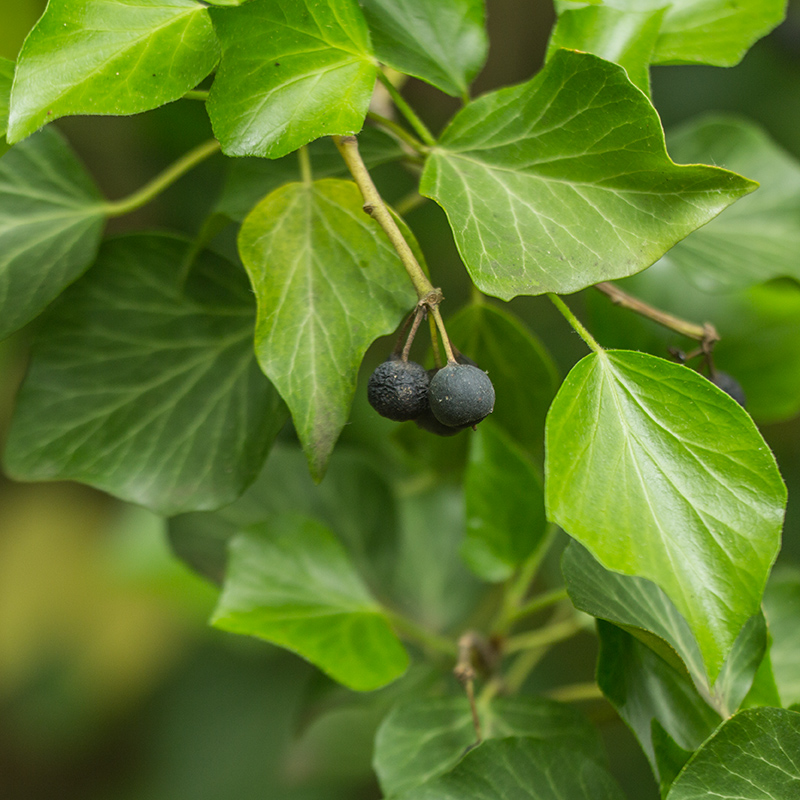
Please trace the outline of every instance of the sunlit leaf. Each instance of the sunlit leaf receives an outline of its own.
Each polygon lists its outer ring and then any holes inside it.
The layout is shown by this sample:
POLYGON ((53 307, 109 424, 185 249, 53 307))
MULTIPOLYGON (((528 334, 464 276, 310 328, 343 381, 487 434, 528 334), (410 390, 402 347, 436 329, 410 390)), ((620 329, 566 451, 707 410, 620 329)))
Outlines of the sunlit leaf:
POLYGON ((653 580, 667 595, 688 623, 698 642, 709 679, 713 684, 744 623, 759 610, 767 575, 778 551, 786 491, 771 453, 747 414, 732 398, 689 369, 640 353, 613 350, 587 356, 572 370, 551 407, 547 422, 546 501, 549 518, 583 544, 608 569, 653 580))
POLYGON ((287 514, 252 528, 232 540, 229 567, 222 595, 211 621, 216 627, 233 632, 255 636, 296 652, 351 689, 369 691, 389 683, 401 675, 408 666, 408 656, 393 633, 381 608, 371 596, 352 566, 343 547, 326 528, 314 520, 287 514))
POLYGON ((419 191, 437 201, 446 211, 462 257, 475 283, 486 293, 506 299, 520 294, 569 293, 603 280, 629 275, 648 267, 678 241, 708 221, 741 196, 755 189, 756 183, 716 167, 675 165, 667 155, 659 118, 645 96, 631 84, 623 68, 587 53, 558 50, 541 72, 528 83, 487 94, 466 106, 451 122, 427 160, 419 191))
POLYGON ((133 114, 148 110, 179 98, 207 76, 218 60, 219 49, 206 7, 195 0, 120 0, 100 2, 96 0, 50 0, 44 14, 28 36, 20 53, 12 94, 8 141, 19 141, 52 120, 71 114, 133 114))

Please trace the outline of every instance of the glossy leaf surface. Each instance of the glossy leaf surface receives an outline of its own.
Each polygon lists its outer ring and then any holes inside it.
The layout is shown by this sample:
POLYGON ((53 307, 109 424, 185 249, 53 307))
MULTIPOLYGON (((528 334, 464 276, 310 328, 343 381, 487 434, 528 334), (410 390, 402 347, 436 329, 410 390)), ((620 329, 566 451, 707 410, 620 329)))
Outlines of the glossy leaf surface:
POLYGON ((210 253, 200 253, 184 287, 183 269, 192 244, 176 237, 150 234, 123 237, 106 242, 91 273, 67 293, 44 325, 19 397, 4 460, 11 474, 24 480, 79 480, 167 515, 189 510, 215 508, 233 501, 256 477, 286 413, 276 393, 260 371, 252 354, 253 304, 245 274, 230 263, 210 253))
POLYGON ((360 130, 367 112, 377 73, 366 24, 356 0, 254 0, 241 8, 212 10, 211 14, 222 45, 222 59, 207 104, 215 133, 227 155, 278 158, 323 135, 356 133, 360 130))
POLYGON ((698 642, 709 679, 713 683, 745 621, 757 613, 768 573, 779 547, 786 492, 773 457, 748 415, 732 398, 689 369, 641 353, 612 351, 587 356, 572 370, 551 407, 547 422, 546 501, 549 518, 583 544, 607 568, 654 581, 667 595, 688 623, 698 642))
POLYGON ((477 429, 471 439, 469 460, 464 483, 467 530, 461 554, 474 573, 488 581, 500 581, 509 577, 517 566, 530 556, 542 540, 546 527, 543 489, 540 476, 530 458, 493 421, 485 420, 477 429))
POLYGON ((545 741, 519 737, 486 741, 472 750, 448 773, 400 795, 400 800, 562 800, 621 800, 624 796, 611 775, 594 760, 575 753, 571 746, 561 746, 545 741))
POLYGON ((90 266, 96 255, 104 223, 102 197, 84 168, 63 138, 54 131, 48 130, 16 146, 0 159, 0 337, 5 337, 31 320, 90 266))
POLYGON ((404 73, 421 79, 452 95, 458 96, 466 93, 469 85, 484 63, 488 48, 488 42, 484 25, 484 0, 439 0, 435 4, 425 0, 363 0, 362 5, 369 26, 376 55, 380 61, 404 73))
POLYGON ((362 211, 363 199, 353 182, 325 179, 311 184, 293 183, 276 190, 254 209, 243 225, 239 237, 239 250, 250 277, 259 307, 255 338, 258 361, 291 410, 294 424, 307 455, 312 475, 320 480, 336 440, 348 417, 361 360, 368 346, 379 336, 392 332, 417 299, 401 262, 378 225, 362 211))
POLYGON ((694 756, 674 784, 666 800, 705 800, 709 795, 740 800, 794 800, 800 790, 800 713, 774 708, 760 708, 743 711, 726 721, 694 756))
POLYGON ((405 672, 409 658, 392 631, 380 607, 372 598, 351 564, 343 547, 326 528, 314 520, 287 514, 243 532, 232 541, 229 567, 222 595, 212 618, 213 626, 232 632, 256 636, 296 652, 351 689, 368 692, 389 683, 405 672))
POLYGON ((668 158, 657 113, 620 67, 586 53, 559 50, 537 76, 525 84, 493 92, 469 104, 454 118, 429 156, 419 190, 439 203, 447 213, 459 251, 475 283, 483 292, 506 299, 522 294, 569 293, 600 281, 636 273, 653 263, 681 238, 710 220, 731 203, 757 185, 733 173, 707 166, 677 166, 668 158))
MULTIPOLYGON (((463 696, 410 701, 399 705, 383 720, 375 740, 374 766, 384 793, 391 796, 406 791, 450 770, 475 742, 475 731, 468 701, 463 696)), ((575 753, 602 763, 602 750, 596 733, 583 717, 572 708, 540 697, 518 697, 511 699, 498 699, 479 711, 484 740, 511 737, 527 737, 574 749, 575 753)))
POLYGON ((760 183, 758 191, 676 245, 669 255, 691 281, 710 291, 743 288, 775 277, 788 276, 800 280, 800 179, 800 163, 772 141, 760 127, 735 117, 712 117, 685 127, 669 136, 670 150, 676 160, 686 163, 704 162, 717 164, 744 174, 760 183))
POLYGON ((195 0, 50 0, 45 13, 28 36, 20 54, 12 93, 9 141, 18 141, 54 119, 72 114, 132 114, 142 112, 179 98, 207 76, 218 60, 219 49, 206 7, 195 0))

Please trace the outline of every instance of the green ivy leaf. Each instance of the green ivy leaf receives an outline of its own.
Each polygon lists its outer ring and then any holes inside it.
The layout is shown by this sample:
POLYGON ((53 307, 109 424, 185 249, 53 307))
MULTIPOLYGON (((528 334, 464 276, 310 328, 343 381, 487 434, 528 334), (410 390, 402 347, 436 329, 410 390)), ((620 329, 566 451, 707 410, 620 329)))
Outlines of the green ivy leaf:
POLYGON ((262 376, 252 355, 253 308, 251 295, 243 271, 208 251, 199 255, 185 284, 182 266, 191 252, 191 243, 169 235, 139 234, 106 242, 91 273, 66 293, 44 325, 34 351, 29 373, 21 389, 4 457, 10 474, 24 480, 74 479, 169 515, 189 510, 215 508, 233 501, 254 480, 286 415, 276 392, 262 376))
POLYGON ((752 123, 732 117, 710 117, 689 124, 669 136, 670 150, 676 159, 684 163, 711 162, 752 177, 760 182, 760 190, 677 244, 669 255, 691 281, 707 291, 731 290, 760 283, 774 277, 787 276, 800 280, 800 179, 800 163, 772 141, 762 129, 752 123))
MULTIPOLYGON (((465 697, 445 697, 410 701, 397 705, 383 721, 375 737, 374 767, 384 794, 393 796, 413 788, 452 769, 475 741, 476 736, 469 704, 465 697)), ((580 713, 565 705, 541 698, 520 696, 512 699, 497 699, 479 711, 484 740, 511 737, 527 737, 548 742, 553 745, 572 748, 574 752, 599 763, 603 762, 603 752, 596 732, 580 713)))
POLYGON ((8 120, 10 104, 10 94, 14 74, 15 66, 14 62, 4 58, 0 58, 0 157, 9 147, 5 139, 8 126, 8 120))
POLYGON ((104 213, 101 195, 69 146, 57 132, 48 130, 16 146, 0 159, 0 338, 7 336, 30 321, 89 267, 96 255, 104 223, 104 213))
POLYGON ((764 599, 764 606, 772 638, 770 653, 774 676, 783 704, 787 706, 800 702, 800 675, 797 666, 800 655, 800 630, 797 623, 800 618, 800 570, 785 567, 775 573, 768 584, 764 599))
POLYGON ((797 712, 774 708, 757 708, 743 711, 726 721, 693 757, 673 785, 666 800, 706 800, 711 790, 715 796, 740 800, 795 800, 800 790, 800 766, 797 755, 800 751, 800 716, 797 712))
POLYGON ((620 67, 586 53, 559 50, 537 76, 527 83, 490 93, 467 105, 451 122, 427 160, 419 191, 437 201, 447 213, 459 251, 476 285, 488 294, 507 299, 520 294, 569 293, 598 282, 635 273, 652 264, 673 245, 757 185, 733 173, 707 166, 678 166, 668 158, 658 114, 620 67))
POLYGON ((222 59, 207 105, 215 133, 225 153, 234 156, 281 157, 326 134, 351 134, 360 131, 367 112, 377 73, 365 20, 356 0, 255 0, 240 9, 210 11, 222 45, 222 59))
POLYGON ((54 119, 73 114, 136 114, 178 99, 208 75, 218 61, 219 49, 206 7, 193 0, 120 0, 99 3, 95 0, 50 0, 45 12, 28 36, 20 53, 12 94, 8 138, 11 143, 21 140, 54 119))
POLYGON ((353 182, 328 179, 311 184, 293 183, 276 190, 254 209, 240 229, 239 251, 250 276, 257 300, 256 353, 260 364, 289 407, 315 479, 320 480, 337 437, 346 422, 355 390, 358 368, 367 348, 378 336, 391 333, 416 300, 402 263, 376 222, 363 213, 361 195, 353 182))
POLYGON ((376 55, 380 61, 406 74, 422 79, 450 95, 463 96, 467 93, 469 85, 483 65, 488 49, 483 0, 439 0, 435 3, 425 0, 362 0, 363 10, 370 29, 376 55))
POLYGON ((554 800, 564 798, 571 800, 623 800, 623 793, 609 773, 593 759, 574 751, 572 747, 520 737, 488 740, 471 750, 450 772, 398 796, 398 800, 554 800))
MULTIPOLYGON (((786 0, 738 0, 734 4, 727 0, 604 0, 603 4, 609 8, 633 14, 664 8, 665 14, 651 63, 693 63, 720 66, 735 66, 754 43, 772 30, 785 18, 786 0)), ((557 0, 556 9, 560 12, 589 5, 589 3, 570 0, 557 0)))
POLYGON ((652 580, 664 591, 688 623, 697 640, 710 681, 714 682, 745 621, 758 612, 769 569, 778 551, 786 491, 771 453, 745 411, 730 397, 691 370, 645 354, 623 351, 602 351, 584 358, 570 373, 552 405, 547 421, 545 482, 548 517, 583 544, 606 568, 652 580))
POLYGON ((327 529, 315 520, 286 514, 236 536, 231 543, 230 563, 223 591, 212 619, 213 626, 227 631, 255 636, 294 651, 349 688, 359 691, 371 691, 392 682, 406 670, 409 658, 393 633, 381 608, 372 598, 351 564, 343 547, 327 529))
POLYGON ((703 700, 685 671, 677 670, 631 634, 599 619, 598 632, 600 647, 597 669, 597 682, 603 693, 635 735, 649 761, 655 777, 662 786, 671 782, 692 754, 721 722, 721 716, 703 700))
POLYGON ((625 69, 631 81, 646 94, 650 94, 649 67, 659 34, 666 7, 643 10, 622 10, 604 5, 593 5, 582 8, 564 10, 559 17, 548 44, 548 59, 560 48, 590 52, 604 59, 618 64, 625 69))
POLYGON ((544 537, 547 525, 544 510, 544 494, 540 476, 530 458, 498 427, 488 420, 479 426, 471 440, 469 464, 466 471, 464 489, 466 508, 466 538, 461 549, 461 555, 474 573, 485 580, 494 582, 504 580, 533 553, 544 537))
POLYGON ((539 339, 526 328, 517 317, 496 306, 483 303, 465 307, 447 321, 448 333, 455 346, 489 373, 496 390, 497 402, 491 419, 519 444, 531 453, 538 456, 542 447, 546 414, 558 387, 559 377, 553 360, 539 339), (526 380, 519 380, 523 372, 526 380))

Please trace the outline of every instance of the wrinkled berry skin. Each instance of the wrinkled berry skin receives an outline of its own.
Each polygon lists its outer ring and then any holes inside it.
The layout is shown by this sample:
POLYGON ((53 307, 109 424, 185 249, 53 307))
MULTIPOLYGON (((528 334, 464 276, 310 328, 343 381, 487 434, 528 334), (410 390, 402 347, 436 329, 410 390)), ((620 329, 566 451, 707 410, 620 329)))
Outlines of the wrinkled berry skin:
POLYGON ((377 367, 369 378, 368 387, 368 401, 380 415, 395 421, 406 421, 418 418, 428 410, 428 389, 430 380, 427 372, 423 366, 415 362, 397 359, 388 360, 377 367))
POLYGON ((428 393, 428 399, 431 411, 437 420, 448 427, 457 428, 474 425, 486 417, 494 409, 495 397, 494 388, 487 374, 478 367, 451 363, 438 371, 431 381, 428 393))
POLYGON ((719 371, 716 371, 714 375, 710 378, 711 382, 727 393, 743 407, 745 407, 746 399, 743 389, 737 380, 727 373, 719 371))

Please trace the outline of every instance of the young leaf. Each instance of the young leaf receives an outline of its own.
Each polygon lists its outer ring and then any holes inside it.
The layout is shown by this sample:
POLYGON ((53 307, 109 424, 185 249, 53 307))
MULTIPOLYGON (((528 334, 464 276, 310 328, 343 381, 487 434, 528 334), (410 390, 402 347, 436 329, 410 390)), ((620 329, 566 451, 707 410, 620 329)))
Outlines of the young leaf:
POLYGON ((0 157, 9 147, 5 139, 8 125, 8 119, 10 103, 10 94, 14 73, 15 66, 14 62, 0 57, 0 157))
POLYGON ((278 158, 325 134, 351 134, 360 131, 367 112, 377 73, 366 24, 356 0, 254 0, 240 9, 210 11, 222 44, 222 59, 207 105, 215 133, 225 153, 234 156, 249 155, 278 158))
POLYGON ((104 223, 102 197, 84 168, 59 133, 48 130, 14 147, 0 159, 0 339, 28 323, 90 266, 96 255, 104 223))
POLYGON ((777 277, 788 276, 800 280, 800 179, 800 163, 772 141, 760 127, 741 119, 717 116, 690 123, 669 136, 669 145, 675 159, 685 163, 710 162, 747 175, 760 182, 760 190, 678 244, 668 255, 692 282, 709 291, 727 290, 745 287, 777 277))
POLYGON ((621 68, 587 53, 559 50, 537 76, 527 83, 490 93, 469 104, 452 120, 428 158, 419 190, 439 203, 447 213, 459 251, 476 285, 488 294, 507 299, 520 294, 570 293, 603 280, 634 274, 652 264, 673 245, 757 185, 733 173, 707 166, 678 166, 668 158, 658 114, 621 68))
POLYGON ((215 508, 233 501, 254 480, 286 415, 277 394, 257 368, 251 347, 254 314, 251 295, 243 271, 208 251, 199 255, 184 286, 183 266, 191 251, 191 243, 172 236, 148 234, 127 236, 106 242, 91 273, 67 293, 43 326, 12 422, 4 463, 11 474, 23 480, 79 480, 168 515, 190 510, 215 508))
POLYGON ((351 564, 343 547, 326 528, 314 520, 294 515, 285 515, 251 528, 235 537, 231 544, 230 562, 224 588, 212 620, 214 626, 228 631, 255 636, 294 651, 349 688, 359 691, 370 691, 390 683, 406 670, 409 658, 393 633, 381 608, 371 597, 351 564))
POLYGON ((450 338, 459 349, 489 373, 496 390, 497 400, 491 419, 519 444, 533 455, 539 456, 543 444, 545 416, 559 384, 559 377, 554 362, 542 343, 512 314, 494 305, 483 303, 466 306, 446 322, 450 338))
POLYGON ((8 137, 10 142, 19 141, 54 119, 73 114, 136 114, 178 99, 208 75, 218 60, 219 48, 205 6, 194 0, 119 0, 99 3, 94 0, 50 0, 45 13, 27 37, 19 56, 12 94, 8 137))
POLYGON ((406 74, 422 79, 450 95, 463 96, 467 93, 469 85, 483 65, 487 54, 488 42, 484 24, 484 0, 442 0, 432 3, 428 0, 362 0, 363 10, 370 29, 376 55, 380 61, 406 74))
MULTIPOLYGON (((475 741, 476 736, 469 704, 465 697, 445 697, 412 701, 396 706, 384 720, 375 737, 374 767, 384 794, 393 796, 413 788, 452 769, 475 741)), ((533 738, 568 748, 599 763, 603 763, 603 752, 596 732, 580 713, 565 705, 538 697, 518 697, 511 699, 497 699, 479 711, 484 739, 495 739, 513 736, 533 738)))
POLYGON ((467 754, 450 772, 398 796, 398 800, 555 800, 565 798, 572 800, 623 800, 623 793, 606 769, 590 758, 574 751, 572 747, 524 737, 486 740, 467 754))
POLYGON ((548 58, 561 48, 590 52, 604 59, 618 64, 625 69, 631 81, 646 94, 650 93, 649 67, 659 34, 666 7, 659 7, 643 10, 621 10, 607 5, 592 6, 575 9, 567 9, 562 12, 548 42, 548 58))
POLYGON ((547 421, 545 482, 548 517, 581 542, 606 568, 652 580, 664 591, 688 623, 697 640, 710 681, 714 681, 741 628, 758 610, 769 570, 778 551, 786 491, 771 453, 745 411, 730 397, 691 370, 645 354, 622 351, 602 351, 584 358, 571 372, 552 405, 547 421))
POLYGON ((379 336, 391 333, 416 299, 398 256, 376 223, 363 213, 361 196, 354 183, 330 179, 308 184, 290 183, 273 192, 252 211, 240 230, 239 251, 250 276, 258 304, 255 350, 260 364, 289 407, 315 479, 320 480, 337 437, 346 422, 356 385, 358 369, 367 347, 379 336))
POLYGON ((461 555, 474 573, 488 581, 500 581, 506 579, 536 548, 543 538, 546 528, 543 489, 540 477, 530 458, 498 427, 488 420, 480 425, 471 439, 470 458, 465 477, 464 489, 466 506, 467 535, 461 549, 461 555))
POLYGON ((797 757, 800 752, 800 713, 776 708, 757 708, 743 711, 726 721, 693 757, 676 780, 667 796, 667 800, 706 800, 710 792, 721 798, 736 798, 740 800, 795 800, 800 790, 800 764, 797 757))
POLYGON ((784 706, 800 703, 800 671, 796 668, 800 657, 800 629, 797 624, 800 617, 800 572, 796 569, 784 568, 772 575, 764 597, 764 606, 772 638, 770 653, 774 676, 784 706))

